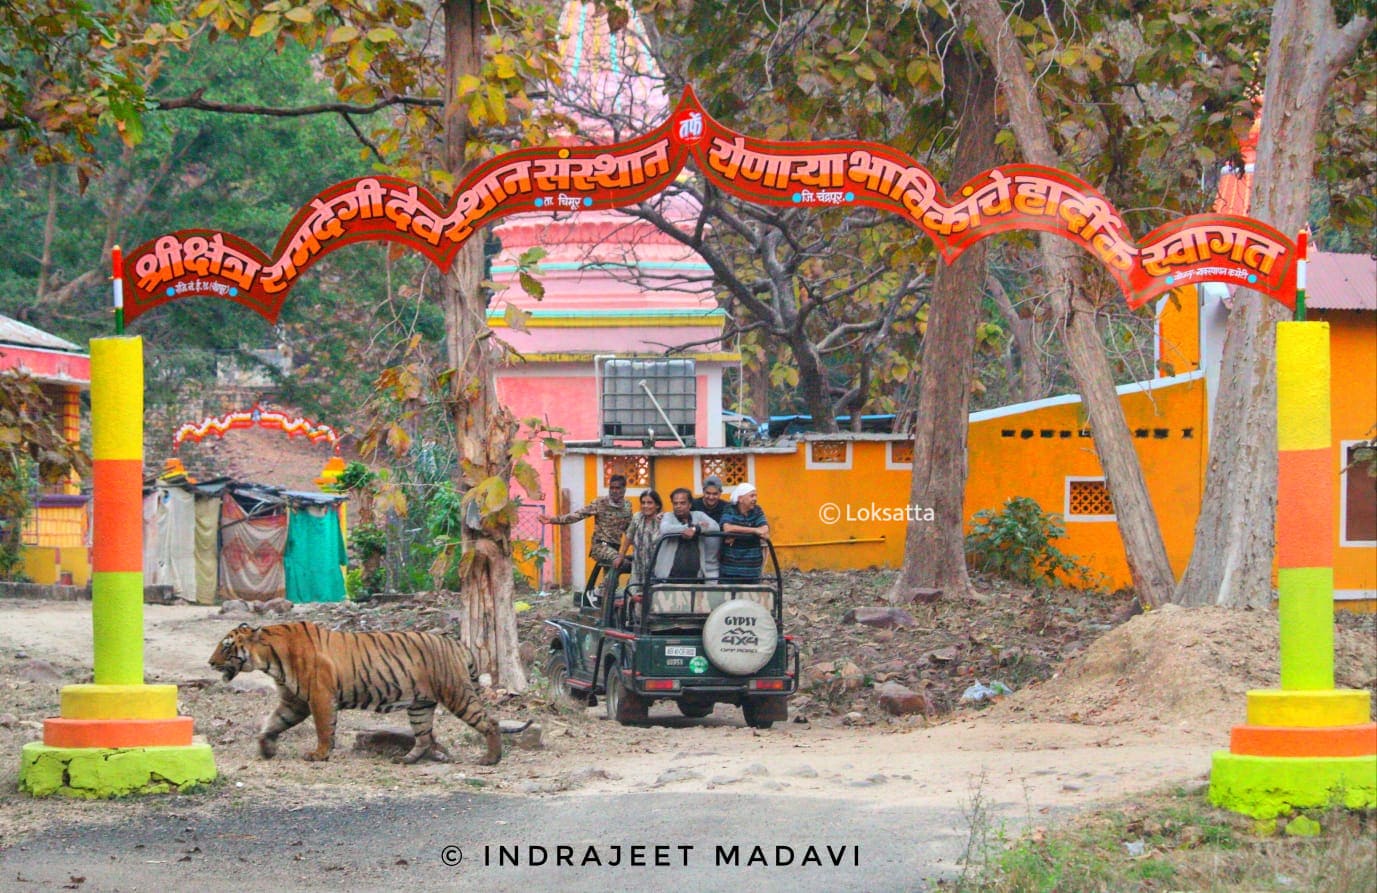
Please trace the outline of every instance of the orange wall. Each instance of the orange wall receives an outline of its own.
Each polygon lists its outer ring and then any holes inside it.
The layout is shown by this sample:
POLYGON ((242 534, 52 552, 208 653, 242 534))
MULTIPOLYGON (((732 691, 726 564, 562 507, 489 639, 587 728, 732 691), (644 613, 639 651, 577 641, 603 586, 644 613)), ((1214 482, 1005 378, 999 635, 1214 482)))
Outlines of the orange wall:
MULTIPOLYGON (((852 441, 850 467, 810 468, 805 454, 816 437, 782 450, 754 453, 752 477, 770 521, 782 564, 803 569, 896 566, 901 562, 910 476, 906 463, 891 468, 891 443, 879 438, 852 441), (834 505, 839 519, 827 524, 821 512, 834 505), (890 517, 873 517, 876 508, 890 517)), ((1102 477, 1079 400, 1062 398, 1014 411, 976 413, 969 428, 969 472, 963 522, 982 509, 999 509, 1009 497, 1030 496, 1048 513, 1066 514, 1067 477, 1102 477)), ((1205 380, 1157 379, 1152 391, 1132 391, 1121 397, 1171 564, 1179 579, 1188 563, 1201 499, 1208 449, 1205 380)), ((1333 426, 1336 488, 1341 460, 1341 442, 1372 438, 1377 420, 1377 313, 1326 311, 1311 314, 1331 322, 1333 426)), ((1067 535, 1057 546, 1101 574, 1111 588, 1131 583, 1116 523, 1064 518, 1067 535)), ((1163 309, 1159 354, 1180 375, 1196 371, 1199 361, 1198 339, 1199 311, 1194 289, 1186 290, 1163 309)), ((1336 516, 1335 588, 1345 607, 1372 607, 1377 585, 1377 546, 1341 546, 1336 516)), ((654 458, 654 484, 664 496, 681 484, 699 493, 702 474, 698 456, 662 453, 654 458)), ((583 488, 570 498, 578 506, 601 493, 598 455, 578 453, 564 459, 582 465, 583 488)), ((572 537, 570 551, 578 551, 583 537, 572 537)))
MULTIPOLYGON (((804 569, 897 566, 901 563, 908 515, 925 519, 925 506, 907 506, 911 476, 907 461, 892 461, 893 449, 903 442, 876 436, 849 441, 849 460, 835 465, 810 462, 809 455, 825 439, 814 436, 781 450, 754 453, 752 473, 782 566, 804 569)), ((980 509, 999 507, 1012 496, 1034 497, 1047 513, 1064 513, 1066 476, 1096 477, 1101 474, 1090 439, 1082 436, 1079 403, 1066 403, 1008 416, 974 421, 970 430, 971 453, 964 522, 980 509)), ((1123 398, 1130 424, 1147 435, 1135 440, 1174 569, 1182 573, 1188 558, 1201 494, 1204 450, 1204 384, 1198 379, 1123 398)), ((1112 587, 1130 584, 1117 526, 1111 521, 1067 521, 1067 536, 1057 546, 1103 575, 1112 587)), ((653 457, 653 484, 664 498, 678 485, 700 493, 701 469, 699 456, 663 452, 653 457)), ((563 461, 582 465, 583 490, 571 494, 571 504, 582 505, 602 494, 599 454, 577 452, 563 461)), ((583 579, 583 535, 570 537, 574 578, 583 579)))
MULTIPOLYGON (((910 475, 907 465, 893 471, 885 466, 891 444, 878 438, 853 442, 851 469, 809 469, 807 458, 810 441, 751 454, 750 478, 759 490, 759 503, 767 516, 781 565, 803 569, 896 566, 901 561, 906 524, 901 517, 907 498, 910 475), (893 520, 871 520, 872 506, 892 509, 893 520), (838 509, 838 519, 830 524, 823 521, 824 506, 830 503, 838 509)), ((700 455, 662 451, 653 457, 651 468, 652 484, 668 505, 670 491, 681 486, 700 494, 703 475, 700 455)), ((564 462, 581 464, 585 486, 579 493, 571 493, 571 506, 582 505, 603 494, 600 455, 580 452, 565 457, 564 462)), ((582 580, 588 569, 577 559, 573 561, 573 578, 582 580)), ((579 554, 587 534, 569 537, 572 551, 579 554)), ((634 497, 641 488, 631 486, 628 492, 634 497)))
MULTIPOLYGON (((999 509, 1010 496, 1026 496, 1035 499, 1045 512, 1066 515, 1067 477, 1103 477, 1088 430, 1079 401, 990 418, 991 413, 978 414, 970 429, 970 474, 966 494, 967 518, 982 509, 999 509)), ((1120 397, 1163 536, 1169 559, 1179 578, 1188 563, 1203 486, 1203 469, 1207 452, 1204 378, 1198 378, 1120 397)), ((1066 537, 1056 547, 1104 576, 1111 587, 1128 586, 1131 581, 1117 525, 1112 521, 1080 521, 1065 516, 1066 537)))
MULTIPOLYGON (((1354 311, 1320 311, 1311 313, 1311 318, 1330 321, 1331 355, 1331 390, 1334 469, 1343 468, 1342 441, 1367 440, 1377 435, 1377 341, 1377 313, 1354 311)), ((1366 592, 1368 602, 1377 594, 1377 546, 1343 546, 1341 536, 1341 496, 1335 503, 1336 546, 1334 586, 1337 594, 1366 592)))

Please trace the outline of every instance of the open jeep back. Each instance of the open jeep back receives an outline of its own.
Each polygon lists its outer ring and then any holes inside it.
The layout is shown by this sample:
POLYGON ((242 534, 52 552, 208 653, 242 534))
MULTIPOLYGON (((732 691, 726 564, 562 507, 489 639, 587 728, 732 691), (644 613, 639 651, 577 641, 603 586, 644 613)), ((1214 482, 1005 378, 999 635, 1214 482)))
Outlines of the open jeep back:
POLYGON ((799 647, 783 630, 783 582, 772 545, 765 539, 760 540, 771 572, 762 575, 759 582, 662 580, 650 576, 661 547, 676 536, 660 537, 644 578, 632 582, 612 600, 603 599, 595 616, 588 610, 577 621, 563 618, 545 621, 558 632, 551 642, 546 674, 557 695, 595 703, 598 695, 604 696, 609 717, 627 725, 646 722, 650 705, 657 700, 672 700, 686 717, 706 717, 718 702, 741 706, 747 725, 762 729, 787 718, 787 699, 798 689, 799 647))

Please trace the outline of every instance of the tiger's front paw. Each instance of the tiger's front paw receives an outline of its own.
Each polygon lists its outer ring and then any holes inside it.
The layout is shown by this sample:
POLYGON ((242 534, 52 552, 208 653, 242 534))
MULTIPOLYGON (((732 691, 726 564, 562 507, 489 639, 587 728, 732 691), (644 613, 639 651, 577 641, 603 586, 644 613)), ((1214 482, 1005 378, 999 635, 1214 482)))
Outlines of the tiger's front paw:
POLYGON ((305 760, 309 762, 321 762, 328 761, 330 754, 330 749, 318 749, 309 753, 305 756, 305 760))
POLYGON ((270 759, 274 757, 277 751, 277 744, 276 739, 265 736, 261 736, 257 739, 260 754, 263 759, 270 759))

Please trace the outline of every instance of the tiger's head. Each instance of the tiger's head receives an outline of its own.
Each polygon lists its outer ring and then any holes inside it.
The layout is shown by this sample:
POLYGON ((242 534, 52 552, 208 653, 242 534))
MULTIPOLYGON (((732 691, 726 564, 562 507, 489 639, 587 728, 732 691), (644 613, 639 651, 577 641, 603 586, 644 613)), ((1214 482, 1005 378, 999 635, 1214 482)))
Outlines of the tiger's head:
POLYGON ((256 630, 245 622, 229 632, 217 646, 209 661, 211 666, 222 673, 224 681, 228 682, 245 669, 253 670, 253 663, 251 649, 256 642, 256 630))

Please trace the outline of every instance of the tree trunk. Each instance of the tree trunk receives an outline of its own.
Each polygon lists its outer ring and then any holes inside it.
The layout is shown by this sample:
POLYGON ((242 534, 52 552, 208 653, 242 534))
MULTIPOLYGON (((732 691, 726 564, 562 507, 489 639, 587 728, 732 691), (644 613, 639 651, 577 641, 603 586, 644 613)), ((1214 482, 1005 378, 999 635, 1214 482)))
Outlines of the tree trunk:
POLYGON ((1017 354, 1018 364, 1015 370, 1012 356, 1007 356, 1006 368, 1011 386, 1017 378, 1019 392, 1023 401, 1033 401, 1046 396, 1046 388, 1038 346, 1039 342, 1037 320, 1032 316, 1020 316, 1003 286, 995 276, 987 278, 987 287, 1008 324, 1013 335, 1013 352, 1017 354))
MULTIPOLYGON (((1171 598, 1175 582, 1155 515, 1096 324, 1094 305, 1076 284, 1081 280, 1076 247, 1061 237, 1043 234, 1040 238, 1052 305, 1078 388, 1091 421, 1095 446, 1114 505, 1134 586, 1143 602, 1154 607, 1171 598)), ((1036 101, 1036 95, 1024 63, 1025 57, 995 0, 961 0, 960 7, 971 19, 995 67, 1007 96, 1010 119, 1021 149, 1030 162, 1051 167, 1062 165, 1036 101)))
MULTIPOLYGON (((950 265, 937 264, 922 357, 914 439, 910 505, 934 510, 935 522, 911 519, 906 533, 904 563, 889 597, 898 602, 918 588, 937 588, 959 598, 968 595, 971 589, 964 548, 964 491, 968 473, 967 444, 970 385, 974 374, 975 336, 987 272, 988 239, 971 246, 950 265)), ((964 107, 953 166, 947 192, 954 195, 967 180, 996 164, 995 78, 983 74, 978 63, 958 53, 952 60, 952 90, 964 107)))
POLYGON ((791 346, 799 376, 798 389, 805 402, 806 410, 812 418, 812 427, 815 432, 832 433, 838 430, 826 374, 826 368, 816 350, 805 335, 792 339, 791 346))
MULTIPOLYGON (((1173 600, 1180 604, 1271 607, 1271 578, 1275 547, 1277 465, 1275 323, 1290 316, 1283 306, 1249 290, 1238 292, 1228 324, 1210 432, 1210 446, 1205 490, 1197 523, 1192 558, 1173 600)), ((1306 225, 1319 119, 1332 83, 1373 28, 1373 21, 1356 17, 1339 30, 1329 0, 1279 0, 1274 7, 1257 160, 1253 183, 1251 215, 1292 236, 1306 225)))
POLYGON ((59 168, 56 164, 48 167, 47 211, 42 238, 42 249, 37 287, 36 302, 41 303, 46 299, 49 290, 52 267, 52 245, 55 237, 57 208, 57 177, 59 168))
MULTIPOLYGON (((495 376, 497 362, 486 320, 486 298, 482 290, 482 244, 474 237, 462 246, 451 269, 441 280, 449 358, 456 371, 451 384, 451 404, 460 461, 456 488, 464 494, 486 478, 509 475, 509 450, 518 429, 514 419, 497 401, 495 376)), ((466 520, 462 538, 461 590, 465 611, 461 637, 473 653, 480 672, 491 674, 493 684, 516 692, 526 688, 525 669, 521 662, 513 598, 514 584, 510 524, 505 518, 481 523, 466 520)), ((478 0, 445 0, 447 92, 444 112, 446 165, 457 183, 470 169, 464 153, 471 133, 465 105, 456 99, 461 76, 481 74, 482 48, 478 0)))
POLYGON ((745 403, 741 411, 762 423, 768 422, 770 411, 770 372, 768 360, 743 362, 741 373, 744 379, 745 403))

